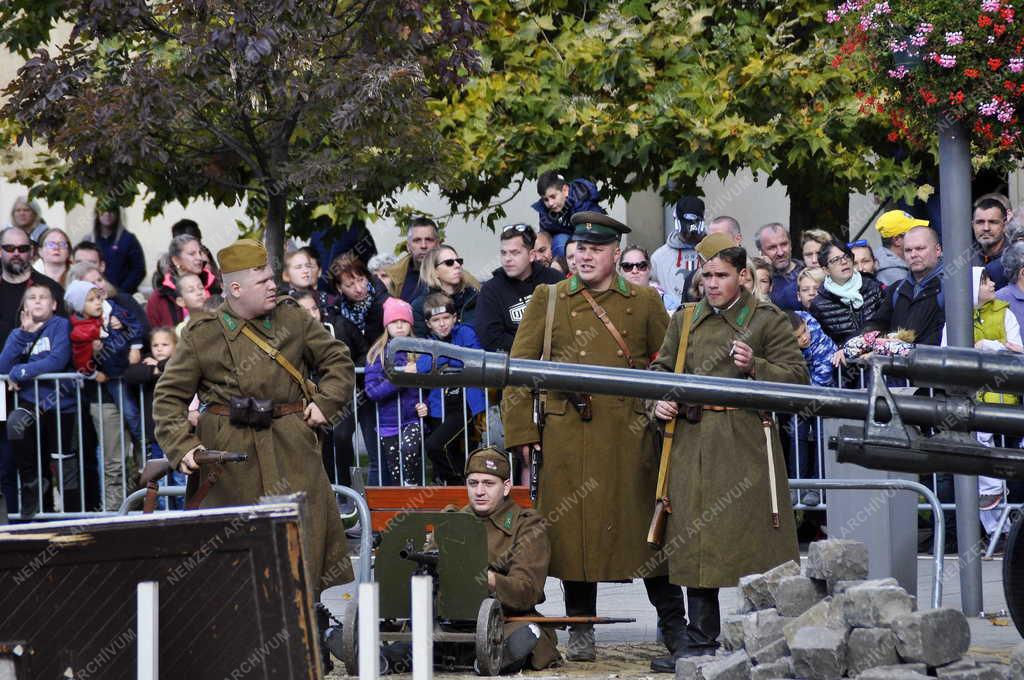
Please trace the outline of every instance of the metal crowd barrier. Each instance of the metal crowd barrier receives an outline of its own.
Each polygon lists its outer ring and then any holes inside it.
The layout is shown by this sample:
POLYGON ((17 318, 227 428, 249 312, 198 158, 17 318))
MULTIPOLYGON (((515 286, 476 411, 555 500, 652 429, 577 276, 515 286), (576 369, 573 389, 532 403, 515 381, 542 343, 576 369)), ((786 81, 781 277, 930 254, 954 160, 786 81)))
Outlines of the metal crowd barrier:
MULTIPOLYGON (((106 448, 104 427, 95 428, 99 450, 92 454, 98 474, 99 494, 102 510, 86 509, 86 457, 84 441, 84 389, 94 389, 96 384, 75 373, 40 375, 34 382, 37 386, 51 381, 54 386, 66 382, 73 391, 75 432, 71 433, 74 457, 78 470, 76 484, 66 484, 64 469, 66 458, 63 443, 68 437, 58 419, 58 448, 55 460, 56 473, 53 477, 61 494, 53 512, 46 512, 41 498, 34 518, 42 520, 117 514, 122 500, 131 495, 135 480, 134 471, 141 467, 144 452, 149 450, 144 424, 146 409, 143 389, 129 396, 116 379, 108 384, 118 386, 110 391, 117 395, 116 408, 117 455, 122 464, 116 503, 107 503, 106 462, 100 453, 106 448), (140 423, 125 423, 125 398, 137 399, 140 423), (131 451, 133 433, 142 450, 133 456, 131 451), (80 510, 68 510, 68 500, 76 500, 80 510)), ((823 437, 820 417, 815 415, 775 414, 781 429, 789 435, 789 476, 795 482, 824 482, 826 443, 823 437), (813 431, 813 439, 805 440, 801 435, 801 420, 813 431), (809 460, 817 470, 807 470, 809 460)), ((380 423, 380 411, 358 387, 358 381, 354 386, 350 413, 353 432, 351 446, 355 455, 354 466, 361 467, 362 460, 373 458, 378 476, 386 464, 380 437, 376 436, 380 423)), ((420 455, 418 479, 410 479, 406 472, 404 458, 399 456, 399 485, 429 485, 425 418, 418 418, 420 455)), ((479 435, 481 444, 502 446, 499 437, 500 421, 494 422, 489 393, 484 389, 484 416, 479 435)), ((800 485, 793 483, 791 488, 821 491, 818 504, 808 507, 799 496, 793 506, 798 510, 827 510, 827 485, 814 484, 800 485)), ((469 415, 461 432, 463 457, 467 456, 476 437, 470 433, 476 419, 469 415)), ((339 451, 335 447, 332 458, 334 470, 328 470, 331 481, 342 480, 339 451)), ((42 478, 44 458, 38 454, 42 447, 42 433, 36 428, 36 457, 37 475, 42 478)), ((1000 531, 1007 525, 1013 503, 1004 496, 999 524, 1000 531)), ((104 404, 111 403, 102 390, 98 390, 95 404, 102 417, 104 404)), ((462 412, 468 414, 469 408, 465 392, 460 390, 462 412)), ((67 399, 58 391, 54 407, 59 410, 67 399)), ((934 510, 934 504, 929 500, 918 504, 919 510, 934 510)), ((939 475, 931 475, 931 489, 939 489, 939 475)), ((398 427, 399 433, 411 422, 402 420, 399 408, 398 427)), ((939 503, 941 510, 955 510, 954 502, 939 503)), ((417 400, 427 403, 427 391, 420 388, 417 400)), ((852 381, 860 388, 864 387, 863 372, 852 381)), ((379 477, 370 476, 369 485, 379 485, 379 477)), ((843 384, 842 369, 837 372, 837 384, 843 384)), ((39 406, 30 406, 38 422, 39 406)), ((442 421, 448 415, 442 398, 442 421)), ((13 407, 20 404, 16 391, 13 407)), ((993 539, 988 551, 990 557, 995 543, 993 539)), ((357 375, 364 374, 364 368, 356 368, 357 375)), ((10 519, 20 519, 20 514, 14 513, 10 519)))

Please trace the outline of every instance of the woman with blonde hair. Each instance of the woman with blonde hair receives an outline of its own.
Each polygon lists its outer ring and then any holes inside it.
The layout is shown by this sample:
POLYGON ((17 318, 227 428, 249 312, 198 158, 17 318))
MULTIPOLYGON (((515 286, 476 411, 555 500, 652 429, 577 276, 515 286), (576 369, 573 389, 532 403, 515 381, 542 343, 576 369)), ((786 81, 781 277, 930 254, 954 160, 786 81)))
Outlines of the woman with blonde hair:
POLYGON ((475 310, 479 288, 475 282, 463 268, 464 260, 451 245, 440 245, 427 253, 422 261, 420 271, 420 282, 427 290, 411 302, 415 319, 414 328, 416 337, 426 337, 429 331, 423 309, 423 303, 427 296, 434 293, 443 293, 452 299, 458 321, 471 327, 474 325, 475 310))
POLYGON ((39 246, 40 256, 33 265, 34 269, 56 281, 62 286, 66 286, 66 280, 69 268, 73 262, 71 251, 70 240, 66 232, 58 228, 49 228, 43 232, 39 246))
POLYGON ((40 244, 45 231, 49 228, 42 216, 40 207, 36 201, 30 199, 26 196, 16 198, 12 208, 10 225, 22 229, 29 237, 32 242, 40 244))

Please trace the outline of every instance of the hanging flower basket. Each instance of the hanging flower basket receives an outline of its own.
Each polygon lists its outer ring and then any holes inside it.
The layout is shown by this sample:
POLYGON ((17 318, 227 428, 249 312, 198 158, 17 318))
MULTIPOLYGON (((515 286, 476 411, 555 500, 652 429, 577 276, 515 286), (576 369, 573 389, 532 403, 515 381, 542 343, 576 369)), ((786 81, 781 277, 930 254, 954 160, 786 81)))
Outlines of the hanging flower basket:
POLYGON ((845 38, 832 64, 837 68, 850 60, 866 77, 865 89, 882 94, 861 95, 864 113, 886 113, 893 128, 888 139, 919 146, 940 124, 961 121, 971 132, 975 151, 987 155, 1018 156, 1024 149, 1020 123, 1024 109, 1024 17, 1019 18, 1013 3, 1000 0, 894 0, 883 1, 847 0, 827 13, 827 22, 843 26, 845 38))

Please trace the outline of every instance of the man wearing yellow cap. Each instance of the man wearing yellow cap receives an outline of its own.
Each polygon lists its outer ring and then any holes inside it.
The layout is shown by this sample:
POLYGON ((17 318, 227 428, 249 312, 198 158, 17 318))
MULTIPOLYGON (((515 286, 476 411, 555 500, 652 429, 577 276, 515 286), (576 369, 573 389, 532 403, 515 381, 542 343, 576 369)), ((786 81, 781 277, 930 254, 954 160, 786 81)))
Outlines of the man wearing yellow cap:
POLYGON ((351 398, 355 370, 345 345, 331 338, 326 329, 294 302, 276 296, 276 282, 262 243, 243 239, 217 253, 223 279, 225 302, 212 314, 198 315, 190 321, 155 390, 153 409, 156 439, 174 467, 191 476, 189 488, 193 493, 194 481, 211 473, 217 478, 201 502, 201 507, 255 504, 261 496, 305 492, 310 506, 306 562, 316 602, 322 589, 353 580, 342 523, 321 460, 317 429, 336 417, 351 398), (248 461, 208 470, 195 465, 194 451, 205 448, 249 453, 248 461), (199 395, 201 416, 194 432, 185 417, 193 395, 199 395), (315 389, 304 380, 314 366, 321 379, 315 389))
POLYGON ((883 248, 877 255, 876 279, 882 284, 887 287, 906 278, 909 273, 909 269, 903 255, 903 242, 905 233, 916 226, 929 226, 929 221, 915 218, 907 212, 900 210, 893 210, 883 213, 877 220, 875 226, 881 238, 883 248))
MULTIPOLYGON (((718 588, 734 586, 741 576, 764 571, 792 559, 799 559, 794 517, 788 502, 789 494, 784 456, 775 426, 756 411, 659 400, 654 415, 665 421, 676 419, 668 478, 668 494, 671 510, 664 540, 671 582, 686 587, 690 611, 687 642, 673 656, 654 660, 652 670, 674 673, 677 658, 712 652, 720 630, 718 588)), ((710 234, 697 245, 705 289, 704 298, 692 309, 682 373, 803 384, 808 383, 808 371, 786 315, 772 303, 759 301, 741 285, 740 274, 746 266, 746 252, 723 234, 710 234)), ((655 370, 675 372, 686 313, 679 309, 672 318, 664 342, 651 368, 655 370)))

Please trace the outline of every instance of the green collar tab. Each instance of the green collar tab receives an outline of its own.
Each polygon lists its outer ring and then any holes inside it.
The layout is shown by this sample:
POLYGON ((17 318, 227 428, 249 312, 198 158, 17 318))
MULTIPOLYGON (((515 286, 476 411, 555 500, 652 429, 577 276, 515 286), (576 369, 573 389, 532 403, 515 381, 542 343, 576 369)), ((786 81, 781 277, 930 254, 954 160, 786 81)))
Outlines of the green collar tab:
POLYGON ((511 531, 513 520, 513 514, 510 510, 505 517, 504 524, 504 528, 511 531))
POLYGON ((222 312, 222 321, 227 328, 232 331, 236 330, 239 327, 236 321, 231 315, 226 312, 222 312))
MULTIPOLYGON (((630 291, 628 282, 622 276, 616 275, 615 279, 612 284, 611 289, 626 297, 630 297, 630 291)), ((574 275, 569 279, 568 290, 569 295, 574 295, 584 288, 583 282, 579 279, 578 275, 574 275)))

